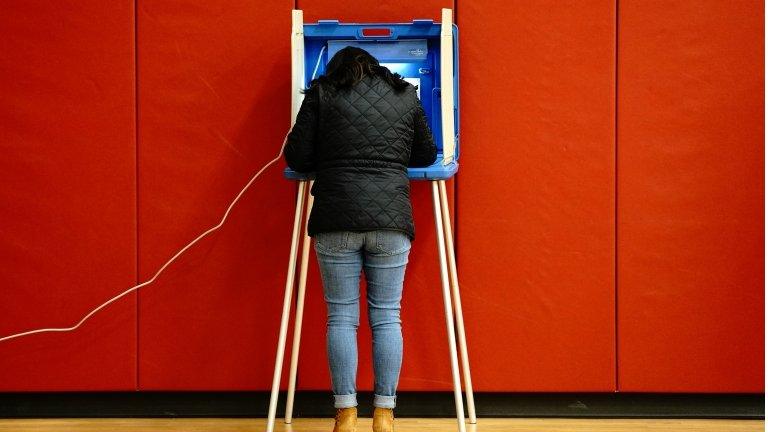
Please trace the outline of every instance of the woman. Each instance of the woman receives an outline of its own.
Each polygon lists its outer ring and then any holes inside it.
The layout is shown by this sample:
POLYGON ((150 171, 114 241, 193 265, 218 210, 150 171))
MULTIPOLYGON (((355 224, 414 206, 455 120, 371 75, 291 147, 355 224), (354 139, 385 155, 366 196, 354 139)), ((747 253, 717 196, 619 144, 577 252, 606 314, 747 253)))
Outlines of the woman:
POLYGON ((428 166, 436 161, 437 150, 415 87, 381 65, 366 50, 349 46, 337 52, 328 63, 326 73, 310 83, 285 147, 285 158, 289 167, 298 172, 315 172, 315 180, 310 192, 315 198, 308 222, 308 234, 315 239, 315 249, 322 279, 327 311, 326 344, 336 411, 334 432, 356 431, 357 419, 356 381, 357 363, 357 329, 359 325, 359 292, 360 272, 364 271, 367 283, 367 303, 373 339, 374 393, 373 431, 377 432, 392 431, 397 386, 402 360, 403 345, 401 329, 400 306, 405 270, 412 242, 415 238, 407 167, 428 166))

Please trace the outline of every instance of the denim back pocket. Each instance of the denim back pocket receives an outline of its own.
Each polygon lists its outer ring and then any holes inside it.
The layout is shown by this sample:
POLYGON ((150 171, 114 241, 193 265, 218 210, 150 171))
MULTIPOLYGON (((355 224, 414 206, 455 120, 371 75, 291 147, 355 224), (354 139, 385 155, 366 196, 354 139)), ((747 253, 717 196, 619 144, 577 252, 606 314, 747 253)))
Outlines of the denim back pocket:
POLYGON ((393 255, 402 253, 410 249, 411 245, 410 239, 406 233, 396 230, 376 230, 376 243, 378 251, 386 255, 393 255))
POLYGON ((333 231, 329 232, 324 232, 316 233, 314 237, 316 249, 326 252, 339 252, 347 247, 349 232, 347 231, 333 231))

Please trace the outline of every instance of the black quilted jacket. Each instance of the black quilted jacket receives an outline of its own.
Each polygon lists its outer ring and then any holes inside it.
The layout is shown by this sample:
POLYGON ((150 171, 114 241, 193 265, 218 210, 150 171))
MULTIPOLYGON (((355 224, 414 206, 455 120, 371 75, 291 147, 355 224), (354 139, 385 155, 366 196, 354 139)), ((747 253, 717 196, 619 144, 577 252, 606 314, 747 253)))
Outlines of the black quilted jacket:
POLYGON ((415 235, 407 167, 429 166, 436 160, 437 152, 424 110, 413 85, 398 93, 385 81, 376 76, 367 76, 351 88, 335 90, 331 88, 313 89, 305 95, 294 126, 289 134, 284 153, 287 165, 296 172, 315 172, 315 181, 310 192, 315 197, 308 224, 308 234, 339 230, 362 231, 381 229, 403 230, 413 242, 415 235))

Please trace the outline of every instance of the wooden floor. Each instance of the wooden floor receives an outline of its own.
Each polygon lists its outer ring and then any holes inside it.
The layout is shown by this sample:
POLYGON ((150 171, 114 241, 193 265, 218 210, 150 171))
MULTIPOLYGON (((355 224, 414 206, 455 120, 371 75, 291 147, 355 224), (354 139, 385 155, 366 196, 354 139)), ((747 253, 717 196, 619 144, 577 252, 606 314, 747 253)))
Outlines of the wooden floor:
MULTIPOLYGON (((764 430, 764 420, 672 420, 654 419, 650 420, 628 419, 579 419, 479 418, 476 424, 467 424, 467 432, 487 431, 491 432, 626 432, 630 431, 697 432, 755 432, 764 430)), ((141 419, 0 419, 0 431, 26 432, 70 431, 87 432, 103 431, 116 432, 159 432, 163 431, 206 432, 264 432, 266 419, 220 419, 216 418, 194 419, 141 419)), ((414 418, 396 418, 395 427, 396 432, 441 432, 456 431, 456 421, 452 419, 414 418)), ((334 419, 295 419, 289 426, 279 418, 275 426, 275 432, 293 431, 298 432, 332 432, 334 419)), ((358 432, 371 431, 371 418, 359 418, 358 432)))

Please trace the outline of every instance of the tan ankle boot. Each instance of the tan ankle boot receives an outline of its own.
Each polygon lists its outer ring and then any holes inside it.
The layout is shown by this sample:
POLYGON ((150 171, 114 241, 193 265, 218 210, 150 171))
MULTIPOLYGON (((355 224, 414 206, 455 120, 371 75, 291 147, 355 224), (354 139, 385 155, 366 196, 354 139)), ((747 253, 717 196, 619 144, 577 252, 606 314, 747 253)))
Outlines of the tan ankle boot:
POLYGON ((394 432, 394 408, 388 408, 374 407, 373 420, 373 432, 394 432))
POLYGON ((335 424, 333 432, 357 432, 357 407, 349 407, 347 408, 338 408, 335 417, 335 424))

